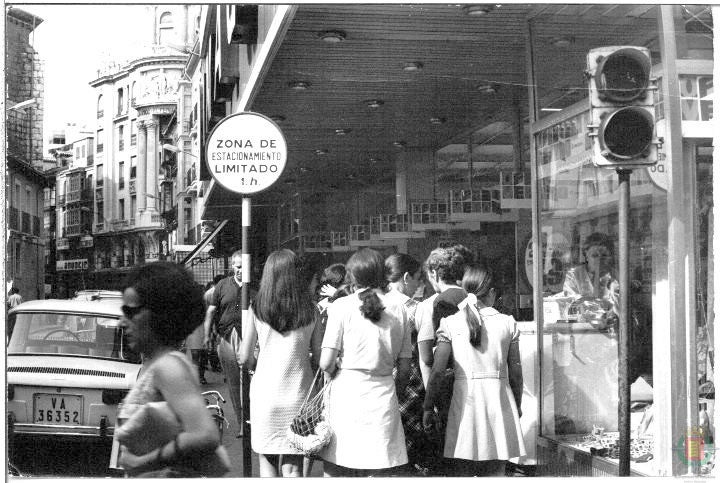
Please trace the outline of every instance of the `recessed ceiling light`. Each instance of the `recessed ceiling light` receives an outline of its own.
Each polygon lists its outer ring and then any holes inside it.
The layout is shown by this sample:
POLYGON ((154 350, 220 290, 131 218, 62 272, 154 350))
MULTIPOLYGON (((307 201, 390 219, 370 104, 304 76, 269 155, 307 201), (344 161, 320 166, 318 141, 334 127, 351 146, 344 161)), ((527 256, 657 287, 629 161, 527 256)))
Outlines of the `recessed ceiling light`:
POLYGON ((555 37, 550 39, 550 43, 557 48, 566 48, 573 44, 575 40, 574 37, 561 36, 559 37, 555 37))
POLYGON ((373 109, 378 108, 384 104, 384 101, 383 101, 379 99, 372 99, 365 101, 368 107, 373 108, 373 109))
POLYGON ((403 66, 403 70, 407 72, 415 72, 420 70, 423 68, 423 64, 420 62, 405 62, 403 66))
POLYGON ((497 90, 495 86, 491 84, 485 84, 477 86, 477 90, 485 94, 493 94, 497 92, 497 90))
POLYGON ((496 8, 494 5, 482 4, 476 4, 472 5, 465 5, 463 8, 463 14, 470 16, 482 16, 487 14, 496 8))
POLYGON ((317 156, 322 156, 328 154, 328 150, 326 149, 317 149, 314 151, 317 156))
POLYGON ((276 123, 282 123, 286 119, 284 116, 280 115, 274 115, 270 116, 270 119, 276 123))
POLYGON ((434 125, 438 125, 442 124, 446 122, 446 118, 442 117, 433 117, 431 118, 430 119, 430 123, 434 125))
POLYGON ((562 108, 554 108, 548 107, 544 107, 540 109, 540 111, 547 112, 557 112, 562 111, 562 108))
POLYGON ((406 146, 406 142, 404 141, 395 141, 394 143, 393 141, 393 146, 398 147, 396 148, 401 148, 401 149, 405 147, 406 146))
POLYGON ((352 131, 351 130, 350 128, 338 128, 340 129, 335 129, 335 134, 339 136, 342 136, 347 134, 352 131))
POLYGON ((289 87, 296 90, 305 90, 310 87, 310 83, 306 81, 292 81, 288 83, 289 87))
POLYGON ((338 43, 344 41, 346 38, 346 32, 339 30, 329 30, 323 31, 318 33, 318 38, 326 42, 331 43, 338 43))

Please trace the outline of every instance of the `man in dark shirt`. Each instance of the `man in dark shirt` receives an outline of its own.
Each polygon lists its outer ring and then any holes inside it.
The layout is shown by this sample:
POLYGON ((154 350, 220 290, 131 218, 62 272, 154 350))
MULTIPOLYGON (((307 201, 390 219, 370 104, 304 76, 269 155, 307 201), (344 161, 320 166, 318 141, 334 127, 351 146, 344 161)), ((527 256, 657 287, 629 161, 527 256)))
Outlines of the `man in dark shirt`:
POLYGON ((221 367, 229 389, 231 401, 240 427, 237 437, 242 437, 242 405, 241 392, 242 388, 241 367, 236 358, 242 338, 242 313, 241 300, 242 274, 242 251, 237 251, 231 256, 233 275, 219 281, 215 286, 211 301, 208 306, 204 322, 204 345, 209 348, 211 330, 214 320, 216 325, 216 330, 219 337, 217 345, 217 352, 221 367))

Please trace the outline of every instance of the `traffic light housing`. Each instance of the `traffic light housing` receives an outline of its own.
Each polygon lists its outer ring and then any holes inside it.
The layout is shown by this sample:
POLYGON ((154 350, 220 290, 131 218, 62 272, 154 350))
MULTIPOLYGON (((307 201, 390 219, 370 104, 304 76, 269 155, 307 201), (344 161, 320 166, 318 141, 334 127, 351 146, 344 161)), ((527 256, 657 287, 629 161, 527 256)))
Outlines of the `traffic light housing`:
POLYGON ((589 136, 593 137, 593 162, 596 166, 617 169, 627 169, 655 165, 658 160, 658 151, 662 141, 656 137, 654 96, 653 91, 657 89, 656 80, 651 77, 651 60, 649 50, 643 47, 623 46, 594 48, 588 53, 586 74, 589 86, 590 114, 589 136))

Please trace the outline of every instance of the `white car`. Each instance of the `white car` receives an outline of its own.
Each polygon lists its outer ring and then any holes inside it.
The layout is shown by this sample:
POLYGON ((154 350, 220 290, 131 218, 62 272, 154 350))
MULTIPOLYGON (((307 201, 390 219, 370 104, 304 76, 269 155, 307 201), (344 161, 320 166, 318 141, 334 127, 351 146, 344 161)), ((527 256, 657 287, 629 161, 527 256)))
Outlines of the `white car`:
POLYGON ((119 325, 122 300, 114 297, 91 300, 36 300, 21 304, 8 313, 7 327, 10 337, 7 349, 7 388, 8 436, 47 437, 59 437, 112 438, 116 420, 117 407, 136 380, 140 367, 140 357, 128 348, 124 330, 119 325))

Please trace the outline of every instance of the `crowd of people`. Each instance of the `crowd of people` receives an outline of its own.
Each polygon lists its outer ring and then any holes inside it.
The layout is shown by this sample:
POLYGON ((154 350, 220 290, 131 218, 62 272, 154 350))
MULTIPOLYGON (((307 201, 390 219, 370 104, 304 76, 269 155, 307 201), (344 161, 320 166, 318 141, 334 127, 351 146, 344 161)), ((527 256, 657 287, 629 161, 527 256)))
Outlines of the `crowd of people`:
POLYGON ((497 294, 490 271, 464 245, 434 249, 423 263, 406 254, 396 253, 386 258, 373 249, 362 249, 352 255, 346 264, 334 264, 310 278, 298 256, 287 248, 269 254, 245 320, 240 305, 242 256, 238 252, 231 257, 234 273, 207 288, 205 305, 200 288, 188 282, 192 277, 179 267, 160 262, 136 268, 124 292, 123 322, 130 332, 130 340, 145 357, 142 375, 124 403, 164 399, 177 413, 184 429, 172 442, 143 457, 124 450, 121 460, 131 475, 194 475, 188 461, 194 453, 205 454, 218 448, 218 436, 199 395, 201 374, 191 372, 192 363, 176 350, 180 343, 200 325, 203 343, 190 346, 197 362, 203 364, 216 332, 217 351, 234 409, 241 422, 241 366, 254 370, 250 385, 251 448, 259 455, 261 476, 308 476, 312 463, 288 440, 287 431, 313 385, 314 373, 320 368, 329 384, 325 398, 326 416, 333 433, 328 445, 318 454, 326 476, 479 476, 504 474, 506 461, 525 454, 519 419, 522 394, 522 375, 515 319, 492 308, 497 294), (425 289, 431 287, 435 294, 423 300, 425 289))

